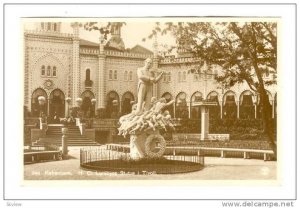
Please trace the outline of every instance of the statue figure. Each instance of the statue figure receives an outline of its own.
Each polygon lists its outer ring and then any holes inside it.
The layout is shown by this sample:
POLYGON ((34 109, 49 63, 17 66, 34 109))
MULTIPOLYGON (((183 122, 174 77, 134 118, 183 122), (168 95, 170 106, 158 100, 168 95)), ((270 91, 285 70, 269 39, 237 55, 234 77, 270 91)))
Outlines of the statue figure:
POLYGON ((152 60, 149 58, 145 60, 145 65, 142 67, 137 69, 138 82, 137 99, 137 104, 132 105, 132 112, 123 116, 119 119, 120 126, 118 135, 122 135, 125 137, 130 134, 130 155, 131 159, 138 160, 147 157, 153 158, 154 157, 162 157, 165 147, 165 140, 160 134, 160 130, 164 130, 167 131, 167 127, 174 129, 169 111, 164 111, 164 108, 174 103, 174 100, 167 103, 166 99, 164 98, 157 99, 156 97, 152 97, 151 88, 153 83, 157 83, 161 79, 164 72, 160 72, 155 78, 153 75, 155 73, 150 71, 152 60), (160 143, 158 152, 154 151, 157 142, 160 143))
POLYGON ((153 83, 156 83, 161 79, 164 72, 161 72, 157 77, 153 77, 151 74, 150 69, 152 65, 152 60, 149 58, 148 57, 145 61, 145 65, 142 67, 137 69, 138 84, 137 97, 137 115, 141 115, 142 113, 142 106, 145 101, 147 106, 151 103, 148 103, 149 98, 147 97, 151 96, 149 92, 153 83))

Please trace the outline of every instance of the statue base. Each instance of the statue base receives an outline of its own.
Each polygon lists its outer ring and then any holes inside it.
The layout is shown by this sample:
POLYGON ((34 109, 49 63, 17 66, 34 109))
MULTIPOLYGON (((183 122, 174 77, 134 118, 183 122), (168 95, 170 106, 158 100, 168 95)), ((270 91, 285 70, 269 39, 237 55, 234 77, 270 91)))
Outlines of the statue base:
POLYGON ((158 130, 154 131, 149 131, 139 132, 135 134, 131 134, 130 137, 130 158, 133 160, 138 160, 146 158, 157 158, 162 157, 165 150, 166 144, 164 138, 160 135, 158 130))

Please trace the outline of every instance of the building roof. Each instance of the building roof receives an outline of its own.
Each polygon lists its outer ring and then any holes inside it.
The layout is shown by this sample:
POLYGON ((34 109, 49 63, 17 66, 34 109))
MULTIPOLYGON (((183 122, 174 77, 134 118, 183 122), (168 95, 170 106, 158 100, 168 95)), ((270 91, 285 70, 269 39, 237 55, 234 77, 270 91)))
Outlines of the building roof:
POLYGON ((138 44, 137 45, 130 49, 129 51, 133 53, 146 54, 153 54, 153 52, 146 48, 138 44))
MULTIPOLYGON (((153 53, 153 52, 146 48, 138 44, 134 46, 134 47, 130 49, 131 48, 126 49, 127 52, 132 53, 143 54, 147 54, 152 55, 153 53)), ((80 39, 80 46, 85 47, 93 47, 93 48, 97 47, 97 48, 99 47, 99 43, 92 42, 84 39, 80 39)), ((107 45, 103 48, 105 48, 105 50, 116 51, 123 51, 121 50, 107 45)))
POLYGON ((95 47, 99 47, 99 44, 97 43, 82 39, 80 39, 80 46, 84 46, 95 47))

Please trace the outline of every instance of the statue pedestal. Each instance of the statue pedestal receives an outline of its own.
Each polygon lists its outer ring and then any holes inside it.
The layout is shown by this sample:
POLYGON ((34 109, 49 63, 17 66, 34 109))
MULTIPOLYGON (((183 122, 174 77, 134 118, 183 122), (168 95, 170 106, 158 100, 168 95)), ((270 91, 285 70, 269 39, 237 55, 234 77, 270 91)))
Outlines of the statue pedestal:
POLYGON ((203 140, 208 139, 209 129, 209 110, 207 106, 201 106, 201 140, 203 140))
POLYGON ((63 133, 62 138, 62 153, 65 158, 68 154, 68 141, 67 141, 68 139, 66 133, 67 135, 68 129, 69 128, 64 128, 66 127, 62 128, 62 135, 63 133))
POLYGON ((157 158, 162 156, 165 150, 166 143, 164 139, 159 133, 158 131, 150 131, 148 132, 138 132, 140 133, 130 135, 130 158, 134 160, 139 160, 145 158, 157 158), (159 143, 159 147, 157 147, 156 143, 159 143), (159 150, 157 151, 153 151, 157 149, 158 148, 159 150))
POLYGON ((217 102, 211 101, 206 101, 204 100, 200 102, 196 102, 191 105, 194 106, 200 106, 201 110, 201 133, 200 140, 203 140, 208 139, 209 129, 209 107, 212 106, 217 106, 217 102))
POLYGON ((134 160, 138 160, 144 158, 145 158, 145 144, 147 136, 145 134, 141 135, 137 135, 133 134, 135 135, 130 135, 130 158, 134 160))

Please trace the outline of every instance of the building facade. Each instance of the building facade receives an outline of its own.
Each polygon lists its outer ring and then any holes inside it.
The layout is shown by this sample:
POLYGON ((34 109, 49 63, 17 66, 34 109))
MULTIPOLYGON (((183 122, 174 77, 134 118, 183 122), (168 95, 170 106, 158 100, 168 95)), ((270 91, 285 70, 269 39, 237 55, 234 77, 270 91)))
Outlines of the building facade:
MULTIPOLYGON (((204 99, 217 101, 218 105, 211 112, 212 116, 223 118, 256 118, 260 116, 259 109, 259 95, 252 92, 246 84, 236 85, 230 89, 224 89, 215 81, 214 77, 221 72, 220 68, 199 64, 200 60, 183 54, 179 51, 178 57, 168 57, 162 58, 157 55, 157 50, 153 52, 138 45, 129 49, 125 49, 121 34, 121 28, 117 25, 112 28, 110 40, 106 42, 100 39, 98 44, 79 38, 79 23, 72 23, 73 33, 67 34, 61 32, 61 22, 38 22, 35 31, 24 31, 24 105, 31 112, 31 116, 38 116, 41 109, 38 102, 38 97, 43 95, 46 99, 46 103, 43 107, 43 111, 50 117, 56 116, 65 117, 70 107, 75 106, 77 98, 82 98, 83 102, 82 107, 86 117, 97 109, 104 109, 108 118, 113 118, 130 112, 132 102, 136 100, 137 88, 137 78, 136 69, 144 65, 144 60, 149 57, 153 58, 153 70, 164 71, 164 75, 160 82, 153 86, 153 97, 164 97, 168 100, 175 99, 175 104, 167 108, 175 118, 199 118, 200 114, 198 107, 192 105, 204 99), (65 102, 68 97, 71 103, 65 102), (201 73, 193 73, 196 69, 201 73), (95 104, 90 101, 96 100, 95 104)), ((276 91, 276 86, 267 87, 270 103, 272 107, 272 118, 276 115, 277 96, 276 91)), ((265 75, 265 80, 270 75, 265 75)))

